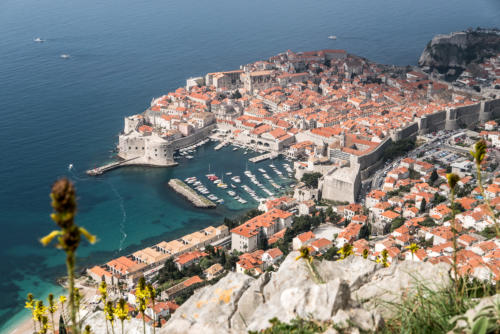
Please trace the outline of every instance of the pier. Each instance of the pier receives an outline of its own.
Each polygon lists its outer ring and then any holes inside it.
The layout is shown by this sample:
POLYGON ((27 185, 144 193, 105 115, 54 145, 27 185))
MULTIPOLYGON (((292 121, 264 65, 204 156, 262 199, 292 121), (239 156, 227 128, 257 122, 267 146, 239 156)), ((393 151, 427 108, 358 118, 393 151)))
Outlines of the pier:
POLYGON ((105 165, 88 170, 86 172, 87 175, 94 176, 100 175, 106 172, 124 165, 126 165, 131 161, 132 161, 139 158, 135 157, 130 159, 125 160, 112 162, 105 165))
POLYGON ((202 208, 215 208, 216 204, 211 201, 204 196, 199 194, 182 181, 178 179, 172 179, 167 183, 170 187, 190 201, 195 207, 202 208))
POLYGON ((267 159, 273 159, 277 157, 278 157, 279 154, 278 153, 274 153, 270 152, 272 153, 268 153, 258 156, 254 157, 249 159, 249 161, 255 163, 266 160, 267 159))
POLYGON ((219 150, 223 147, 229 144, 228 143, 227 141, 226 141, 224 141, 220 143, 213 149, 217 151, 219 150))

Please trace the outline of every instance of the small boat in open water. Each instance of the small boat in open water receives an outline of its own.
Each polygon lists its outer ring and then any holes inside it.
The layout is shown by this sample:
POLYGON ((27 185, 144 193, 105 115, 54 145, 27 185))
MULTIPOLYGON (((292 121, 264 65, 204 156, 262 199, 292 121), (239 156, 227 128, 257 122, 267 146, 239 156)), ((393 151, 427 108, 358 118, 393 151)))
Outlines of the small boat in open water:
POLYGON ((69 59, 70 57, 70 55, 68 54, 62 54, 61 53, 60 58, 65 59, 69 59))
POLYGON ((327 37, 332 40, 336 40, 337 38, 338 37, 334 35, 331 35, 327 37))

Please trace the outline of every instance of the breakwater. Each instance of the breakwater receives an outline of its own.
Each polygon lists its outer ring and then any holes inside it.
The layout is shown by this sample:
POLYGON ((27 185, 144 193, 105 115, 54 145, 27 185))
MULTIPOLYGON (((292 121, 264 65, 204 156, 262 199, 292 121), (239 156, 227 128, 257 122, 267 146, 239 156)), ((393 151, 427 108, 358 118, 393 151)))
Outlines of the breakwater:
POLYGON ((197 193, 186 184, 182 181, 178 179, 172 179, 167 183, 170 187, 190 201, 195 207, 202 208, 215 208, 217 205, 202 195, 197 193))

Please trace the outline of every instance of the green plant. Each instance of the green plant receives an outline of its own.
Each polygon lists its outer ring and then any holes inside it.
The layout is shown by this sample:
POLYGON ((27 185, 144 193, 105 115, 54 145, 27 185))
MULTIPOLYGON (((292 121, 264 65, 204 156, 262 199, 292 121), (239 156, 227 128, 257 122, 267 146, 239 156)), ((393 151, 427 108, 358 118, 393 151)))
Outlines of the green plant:
POLYGON ((128 306, 123 298, 121 298, 118 303, 114 311, 117 317, 121 322, 121 324, 122 334, 124 333, 124 322, 125 320, 129 320, 132 318, 128 315, 129 311, 128 306))
POLYGON ((415 287, 399 297, 397 301, 389 302, 381 302, 381 306, 394 315, 386 320, 385 333, 430 334, 439 334, 446 333, 453 328, 449 321, 455 316, 460 315, 465 312, 468 308, 474 306, 474 302, 468 298, 459 303, 453 286, 438 287, 437 289, 430 288, 428 285, 417 280, 415 287))
MULTIPOLYGON (((98 290, 100 297, 100 301, 104 302, 103 303, 103 306, 106 306, 108 293, 107 292, 107 285, 105 281, 101 281, 98 290)), ((106 328, 106 333, 109 333, 109 330, 107 321, 106 314, 104 314, 105 318, 106 328)))
POLYGON ((490 214, 494 222, 496 233, 497 238, 500 238, 500 230, 496 218, 495 214, 491 206, 488 198, 485 194, 484 189, 482 182, 481 165, 484 160, 486 156, 486 143, 484 140, 480 140, 474 145, 475 150, 470 152, 474 160, 476 168, 478 186, 480 190, 482 196, 490 212, 490 214))
POLYGON ((51 318, 52 327, 54 334, 55 332, 54 313, 55 313, 57 309, 57 306, 54 300, 54 297, 52 293, 51 292, 48 296, 48 305, 49 303, 48 310, 49 314, 50 312, 51 318))
MULTIPOLYGON (((152 304, 152 305, 153 310, 155 306, 155 302, 157 294, 157 293, 155 289, 152 284, 147 284, 146 289, 147 294, 150 299, 152 304)), ((153 334, 155 334, 155 329, 156 327, 153 318, 153 334)))
POLYGON ((147 294, 145 278, 141 277, 138 282, 137 286, 136 287, 135 295, 138 302, 138 309, 142 316, 143 324, 143 330, 144 334, 146 334, 145 321, 145 313, 147 306, 147 302, 148 294, 147 294))
POLYGON ((306 263, 307 267, 309 270, 313 278, 316 283, 321 284, 325 283, 324 281, 319 274, 313 262, 313 257, 311 256, 309 247, 305 246, 302 246, 299 251, 300 252, 299 256, 297 256, 295 260, 303 259, 306 263))
POLYGON ((418 245, 415 243, 411 243, 410 245, 405 247, 407 249, 411 252, 412 256, 412 260, 414 258, 414 254, 420 249, 418 245))
POLYGON ((454 333, 486 334, 500 333, 500 301, 498 300, 492 305, 488 305, 480 309, 473 319, 470 319, 466 316, 461 316, 454 318, 451 324, 454 328, 454 333), (457 325, 460 320, 464 321, 466 324, 465 326, 461 327, 457 325))
POLYGON ((95 243, 96 237, 92 235, 85 229, 75 224, 74 220, 76 213, 77 206, 76 201, 76 192, 72 183, 68 179, 64 178, 54 182, 50 196, 52 200, 51 204, 54 210, 51 216, 52 220, 60 227, 60 230, 55 230, 40 240, 43 245, 47 245, 56 237, 58 237, 57 247, 65 251, 66 255, 66 264, 68 275, 69 304, 71 309, 71 326, 73 334, 78 334, 80 330, 76 320, 75 291, 74 282, 75 260, 75 255, 81 239, 81 235, 85 236, 90 243, 95 243))
POLYGON ((115 310, 111 301, 108 301, 105 306, 104 309, 104 311, 107 321, 109 321, 111 325, 112 333, 114 334, 114 328, 115 314, 115 310))
POLYGON ((454 200, 455 196, 455 187, 457 183, 460 179, 459 176, 453 173, 450 173, 446 175, 450 189, 450 202, 452 212, 451 215, 452 217, 451 228, 453 235, 453 248, 452 265, 454 277, 454 281, 455 291, 458 298, 460 293, 458 285, 459 279, 458 281, 457 256, 458 249, 457 240, 457 232, 455 214, 454 200))
POLYGON ((34 332, 36 332, 36 321, 34 312, 34 308, 36 301, 34 298, 32 293, 28 293, 27 298, 27 299, 25 302, 25 308, 29 310, 30 310, 31 314, 32 314, 33 326, 34 332))
POLYGON ((312 320, 306 320, 298 317, 291 320, 289 324, 282 322, 277 318, 273 318, 269 320, 271 327, 258 332, 256 331, 250 331, 249 334, 287 334, 291 333, 296 334, 307 334, 320 333, 324 332, 327 328, 329 324, 323 324, 316 322, 312 320))
POLYGON ((354 254, 353 249, 353 245, 349 243, 344 243, 344 244, 340 250, 338 251, 338 255, 339 253, 341 257, 339 258, 342 260, 348 257, 349 256, 354 254))

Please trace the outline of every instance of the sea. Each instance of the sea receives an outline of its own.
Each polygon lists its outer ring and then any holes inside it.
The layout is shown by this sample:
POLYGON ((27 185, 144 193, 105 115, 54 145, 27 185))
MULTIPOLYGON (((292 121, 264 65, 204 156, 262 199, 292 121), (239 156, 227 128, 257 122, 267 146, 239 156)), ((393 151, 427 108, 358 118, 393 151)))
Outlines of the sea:
MULTIPOLYGON (((129 167, 115 170, 100 177, 87 177, 83 171, 110 161, 126 116, 142 112, 152 99, 184 85, 187 78, 217 71, 236 69, 241 65, 267 58, 281 52, 340 48, 380 63, 414 66, 425 45, 436 34, 478 27, 498 27, 500 20, 500 2, 496 0, 309 0, 217 0, 211 1, 175 0, 0 0, 0 9, 0 333, 10 333, 29 313, 23 309, 25 295, 29 292, 42 299, 50 292, 62 293, 55 280, 65 273, 63 252, 50 247, 43 248, 38 240, 56 227, 49 217, 51 211, 49 195, 51 184, 59 177, 68 177, 76 184, 78 195, 78 223, 98 236, 99 242, 91 247, 84 241, 78 251, 79 270, 163 240, 169 240, 212 224, 220 224, 224 217, 233 217, 254 206, 255 201, 242 205, 229 199, 215 210, 196 209, 165 186, 170 178, 203 177, 209 170, 221 176, 228 172, 241 175, 245 169, 266 168, 271 177, 279 177, 268 167, 269 161, 248 166, 247 159, 254 154, 228 147, 215 152, 213 142, 201 147, 191 160, 181 158, 179 166, 171 168, 129 167), (328 39, 328 35, 337 35, 337 40, 328 39), (40 43, 33 42, 36 37, 45 41, 40 43)), ((281 169, 286 161, 281 160, 273 161, 281 169)))

